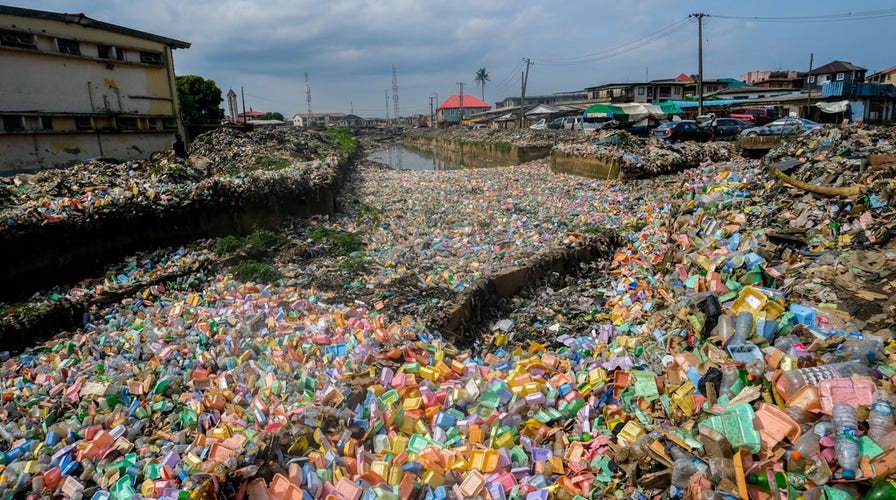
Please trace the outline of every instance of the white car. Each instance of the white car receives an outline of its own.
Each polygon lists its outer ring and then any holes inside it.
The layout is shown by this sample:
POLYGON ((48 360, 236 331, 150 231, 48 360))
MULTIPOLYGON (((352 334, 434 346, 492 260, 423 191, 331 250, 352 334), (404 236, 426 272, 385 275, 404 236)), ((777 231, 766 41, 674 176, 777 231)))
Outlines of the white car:
POLYGON ((530 129, 537 130, 543 130, 547 129, 548 120, 544 118, 542 118, 537 122, 529 127, 530 129))
POLYGON ((566 130, 575 130, 579 129, 582 121, 582 116, 568 116, 563 119, 562 128, 566 130))

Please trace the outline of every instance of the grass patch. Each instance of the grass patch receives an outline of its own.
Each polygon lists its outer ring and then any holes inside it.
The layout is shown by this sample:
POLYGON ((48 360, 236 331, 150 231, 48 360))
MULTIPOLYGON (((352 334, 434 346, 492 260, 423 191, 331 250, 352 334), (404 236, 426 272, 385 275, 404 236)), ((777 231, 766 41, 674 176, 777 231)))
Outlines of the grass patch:
POLYGON ((244 261, 234 266, 233 271, 235 276, 242 281, 268 282, 272 282, 280 278, 280 274, 271 266, 262 262, 252 261, 244 261))
POLYGON ((284 245, 288 242, 288 238, 281 234, 275 233, 269 230, 261 229, 256 228, 252 234, 246 238, 246 242, 254 247, 270 249, 279 247, 284 245))
POLYGON ((242 238, 232 235, 223 238, 216 244, 214 251, 216 255, 220 256, 232 253, 244 247, 246 243, 242 238))
POLYGON ((309 234, 309 238, 316 242, 324 240, 328 241, 333 247, 336 254, 341 255, 348 255, 359 250, 363 249, 364 245, 360 236, 356 233, 334 231, 326 227, 318 226, 313 229, 309 234))
POLYGON ((337 146, 350 156, 355 155, 359 149, 359 141, 354 137, 352 131, 347 127, 341 126, 327 129, 326 134, 329 138, 336 142, 337 146))
POLYGON ((496 143, 495 144, 494 146, 496 151, 503 153, 509 153, 512 147, 512 143, 505 141, 501 141, 496 143))
POLYGON ((342 268, 347 271, 357 271, 365 267, 367 260, 366 256, 361 253, 356 253, 351 255, 350 255, 344 260, 342 264, 342 268))
POLYGON ((262 155, 260 156, 255 156, 254 163, 255 168, 262 170, 274 171, 283 169, 291 166, 292 162, 287 159, 271 156, 262 155))

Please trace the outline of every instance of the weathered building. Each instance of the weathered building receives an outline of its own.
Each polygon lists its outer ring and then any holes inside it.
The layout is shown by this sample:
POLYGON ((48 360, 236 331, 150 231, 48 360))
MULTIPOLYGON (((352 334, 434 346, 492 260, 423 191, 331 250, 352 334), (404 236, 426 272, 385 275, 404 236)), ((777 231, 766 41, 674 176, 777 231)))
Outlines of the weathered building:
POLYGON ((0 67, 4 68, 4 78, 0 79, 0 172, 31 170, 68 164, 95 157, 126 159, 144 158, 154 152, 168 149, 180 127, 172 49, 189 48, 189 43, 92 19, 82 14, 67 14, 0 6, 0 67))

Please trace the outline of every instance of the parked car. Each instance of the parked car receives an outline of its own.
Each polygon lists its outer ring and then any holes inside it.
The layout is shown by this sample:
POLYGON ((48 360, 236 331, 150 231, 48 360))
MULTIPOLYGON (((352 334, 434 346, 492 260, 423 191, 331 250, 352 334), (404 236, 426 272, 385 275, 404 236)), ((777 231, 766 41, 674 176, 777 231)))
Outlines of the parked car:
POLYGON ((568 116, 563 118, 563 123, 562 128, 566 130, 575 130, 579 128, 582 120, 582 116, 568 116))
POLYGON ((583 132, 588 133, 595 133, 601 130, 607 130, 617 128, 619 124, 614 120, 605 120, 603 121, 582 121, 581 126, 583 132))
POLYGON ((548 120, 544 118, 543 118, 539 120, 534 124, 529 126, 530 129, 537 130, 544 130, 548 128, 548 120))
POLYGON ((642 137, 649 137, 652 130, 661 124, 660 120, 649 118, 626 127, 622 126, 619 127, 626 131, 632 135, 642 137))
POLYGON ((559 129, 563 128, 563 124, 565 117, 557 117, 549 121, 547 127, 550 129, 559 129))
POLYGON ((778 112, 773 108, 748 108, 742 112, 729 114, 729 118, 737 119, 760 126, 771 122, 778 119, 778 112))
POLYGON ((673 122, 666 122, 651 130, 650 137, 672 142, 676 142, 686 140, 705 142, 710 140, 710 131, 707 129, 698 125, 695 121, 687 120, 673 122))
POLYGON ((484 123, 479 123, 472 125, 472 127, 473 130, 480 129, 485 129, 489 128, 488 124, 484 123))
POLYGON ((791 118, 789 117, 776 120, 764 126, 748 128, 740 132, 740 137, 763 136, 777 136, 800 135, 821 126, 819 123, 803 118, 791 118))
POLYGON ((716 118, 713 125, 712 118, 710 117, 702 121, 697 121, 702 126, 708 128, 716 140, 734 139, 738 137, 741 131, 753 126, 743 121, 731 118, 716 118))

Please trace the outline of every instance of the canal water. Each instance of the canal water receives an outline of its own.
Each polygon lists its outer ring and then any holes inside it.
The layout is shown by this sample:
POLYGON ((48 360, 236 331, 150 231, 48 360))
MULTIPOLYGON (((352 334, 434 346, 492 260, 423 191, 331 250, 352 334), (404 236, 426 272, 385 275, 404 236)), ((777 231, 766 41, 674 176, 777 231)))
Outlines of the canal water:
POLYGON ((399 143, 393 143, 378 151, 367 156, 368 159, 379 162, 397 170, 432 170, 436 171, 501 166, 505 164, 484 158, 474 157, 453 153, 443 152, 436 154, 418 149, 399 143))

